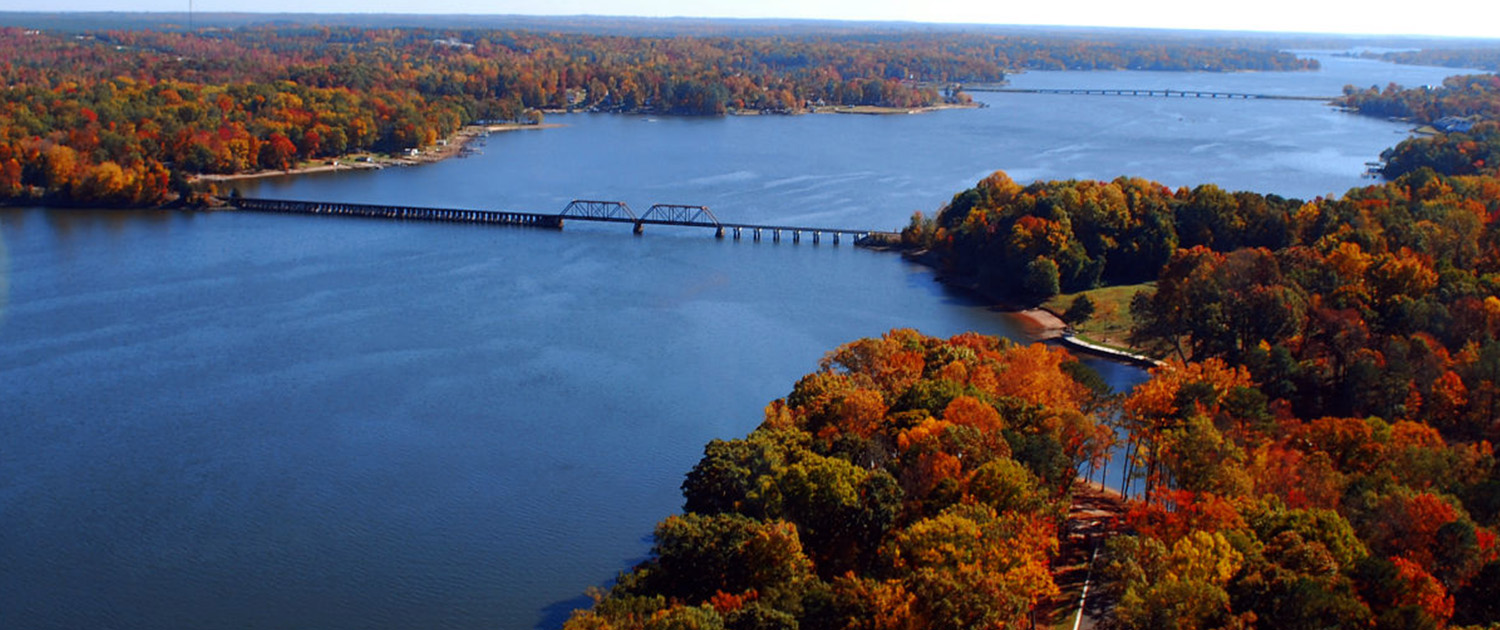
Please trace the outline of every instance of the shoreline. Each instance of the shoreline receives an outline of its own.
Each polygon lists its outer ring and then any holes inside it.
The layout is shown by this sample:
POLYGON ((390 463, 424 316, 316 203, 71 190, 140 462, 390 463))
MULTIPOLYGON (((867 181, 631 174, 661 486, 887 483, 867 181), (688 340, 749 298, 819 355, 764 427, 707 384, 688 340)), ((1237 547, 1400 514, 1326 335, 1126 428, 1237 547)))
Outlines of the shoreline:
POLYGON ((982 290, 971 281, 964 281, 941 273, 930 250, 902 250, 902 258, 932 269, 936 281, 945 286, 971 295, 988 304, 993 309, 1003 312, 1019 325, 1020 332, 1034 342, 1054 342, 1070 350, 1145 368, 1157 367, 1163 364, 1161 360, 1131 351, 1108 347, 1076 336, 1058 314, 1040 306, 1025 308, 982 290))
POLYGON ((976 283, 945 275, 938 267, 935 255, 931 250, 900 250, 902 257, 907 260, 926 267, 932 271, 937 282, 945 286, 968 294, 987 304, 993 309, 1006 313, 1020 324, 1021 332, 1033 341, 1049 341, 1063 338, 1068 327, 1060 317, 1050 311, 1040 307, 1019 307, 1014 303, 980 289, 976 283))
POLYGON ((283 170, 263 170, 230 174, 199 174, 189 180, 194 183, 205 182, 211 183, 230 182, 293 175, 364 170, 377 170, 392 166, 407 166, 437 162, 462 155, 465 147, 476 138, 484 137, 490 133, 558 128, 566 126, 558 123, 504 123, 500 124, 479 125, 473 124, 464 126, 437 145, 420 150, 416 155, 401 157, 378 156, 369 152, 355 152, 336 158, 330 158, 321 164, 308 164, 283 170))
POLYGON ((954 103, 941 103, 932 105, 906 108, 898 107, 872 106, 859 105, 855 106, 828 106, 811 108, 807 113, 816 114, 882 115, 901 115, 918 114, 961 109, 977 109, 983 107, 978 102, 964 104, 954 103))
MULTIPOLYGON (((418 154, 407 156, 390 156, 361 151, 346 154, 336 158, 326 158, 320 163, 307 163, 284 170, 271 169, 227 174, 197 174, 188 178, 191 183, 222 183, 284 176, 366 170, 376 170, 393 166, 409 166, 436 162, 463 155, 463 150, 472 140, 492 133, 560 128, 567 125, 557 123, 499 123, 485 125, 475 124, 465 125, 435 146, 421 148, 418 154)), ((963 103, 944 103, 908 108, 877 106, 834 106, 814 107, 796 114, 907 115, 959 109, 975 109, 983 107, 979 102, 963 103)), ((748 116, 765 115, 757 110, 737 110, 728 112, 725 116, 748 116)))

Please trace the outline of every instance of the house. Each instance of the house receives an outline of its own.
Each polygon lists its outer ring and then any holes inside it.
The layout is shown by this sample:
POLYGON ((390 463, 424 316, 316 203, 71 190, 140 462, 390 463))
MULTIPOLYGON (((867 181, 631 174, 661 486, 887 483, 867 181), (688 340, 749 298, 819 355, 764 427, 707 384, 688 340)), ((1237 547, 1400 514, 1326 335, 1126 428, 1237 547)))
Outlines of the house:
POLYGON ((1432 125, 1441 132, 1450 133, 1466 133, 1472 128, 1475 123, 1474 117, 1466 117, 1449 116, 1438 119, 1432 125))

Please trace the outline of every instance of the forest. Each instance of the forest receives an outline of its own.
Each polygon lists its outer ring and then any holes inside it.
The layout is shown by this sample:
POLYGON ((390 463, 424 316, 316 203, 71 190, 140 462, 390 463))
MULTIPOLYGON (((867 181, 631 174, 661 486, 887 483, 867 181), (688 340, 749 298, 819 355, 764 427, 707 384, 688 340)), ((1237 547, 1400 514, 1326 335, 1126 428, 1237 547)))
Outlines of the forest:
POLYGON ((711 442, 682 485, 685 513, 664 519, 656 528, 650 559, 622 577, 590 610, 576 612, 564 627, 570 630, 614 628, 923 628, 956 630, 1013 626, 1029 619, 1034 610, 1059 592, 1048 569, 1077 466, 1099 459, 1110 441, 1108 427, 1097 420, 1102 401, 1095 377, 1062 350, 967 333, 945 340, 896 329, 882 337, 856 341, 834 350, 784 398, 770 403, 761 426, 744 439, 711 442))
POLYGON ((1245 368, 1217 359, 1167 363, 1130 394, 1109 396, 1066 351, 1038 344, 1026 346, 970 333, 943 340, 898 330, 841 346, 765 411, 764 423, 744 439, 711 442, 683 484, 684 512, 658 524, 650 556, 568 621, 566 629, 647 628, 953 629, 1027 627, 1061 595, 1051 564, 1061 546, 1077 471, 1097 467, 1114 444, 1115 426, 1129 431, 1124 450, 1145 493, 1125 514, 1096 565, 1105 597, 1114 603, 1105 620, 1109 628, 1434 628, 1495 622, 1500 573, 1495 544, 1497 473, 1489 441, 1447 438, 1413 407, 1388 419, 1370 415, 1299 415, 1285 399, 1270 397, 1245 368))
POLYGON ((880 31, 785 35, 664 37, 502 30, 253 25, 227 29, 48 31, 18 27, 0 27, 0 78, 8 88, 0 94, 0 203, 41 203, 57 205, 155 206, 194 198, 193 176, 288 168, 302 161, 331 159, 354 152, 393 152, 428 145, 475 121, 531 121, 538 110, 572 110, 716 116, 737 110, 796 113, 818 104, 917 107, 968 97, 941 88, 954 83, 1003 81, 1008 71, 1030 68, 1086 68, 1299 70, 1315 67, 1316 62, 1269 50, 1216 48, 1188 43, 1158 44, 973 34, 880 31))
POLYGON ((936 252, 943 273, 1017 302, 1108 284, 1155 281, 1156 293, 1136 304, 1139 345, 1182 361, 1214 357, 1250 367, 1256 382, 1303 413, 1397 416, 1407 412, 1466 439, 1489 438, 1489 402, 1438 413, 1432 401, 1453 397, 1444 387, 1462 387, 1468 404, 1489 387, 1481 371, 1461 363, 1484 355, 1494 335, 1487 304, 1500 308, 1500 232, 1492 224, 1500 208, 1500 180, 1478 176, 1444 176, 1425 168, 1386 184, 1354 189, 1341 198, 1306 202, 1243 192, 1229 193, 1210 185, 1174 190, 1143 180, 1038 182, 1024 188, 998 172, 961 194, 933 220, 918 216, 903 234, 909 244, 936 252), (1419 357, 1431 367, 1421 375, 1406 372, 1419 357), (1428 405, 1408 406, 1411 394, 1427 399, 1428 405))
POLYGON ((1383 88, 1372 86, 1363 90, 1353 86, 1345 86, 1343 95, 1335 103, 1341 106, 1354 109, 1361 114, 1380 117, 1410 119, 1423 124, 1431 124, 1445 117, 1475 117, 1492 121, 1500 120, 1500 75, 1492 74, 1459 75, 1446 78, 1441 86, 1425 86, 1407 89, 1393 83, 1383 88))
POLYGON ((1398 51, 1379 53, 1366 53, 1365 56, 1391 62, 1414 65, 1429 65, 1459 68, 1474 68, 1492 71, 1500 71, 1500 50, 1490 48, 1428 48, 1412 51, 1398 51))
POLYGON ((1393 148, 1382 152, 1382 174, 1389 178, 1395 178, 1422 168, 1428 168, 1440 172, 1467 175, 1479 174, 1493 176, 1500 174, 1500 122, 1482 121, 1475 124, 1466 131, 1454 131, 1407 139, 1393 148))
POLYGON ((1442 86, 1405 89, 1392 83, 1383 89, 1373 87, 1363 90, 1347 85, 1337 104, 1354 109, 1363 115, 1407 119, 1434 127, 1429 133, 1408 139, 1382 153, 1382 174, 1388 179, 1394 179, 1424 167, 1450 175, 1495 174, 1500 167, 1500 133, 1496 130, 1500 121, 1500 74, 1454 76, 1446 78, 1442 86))

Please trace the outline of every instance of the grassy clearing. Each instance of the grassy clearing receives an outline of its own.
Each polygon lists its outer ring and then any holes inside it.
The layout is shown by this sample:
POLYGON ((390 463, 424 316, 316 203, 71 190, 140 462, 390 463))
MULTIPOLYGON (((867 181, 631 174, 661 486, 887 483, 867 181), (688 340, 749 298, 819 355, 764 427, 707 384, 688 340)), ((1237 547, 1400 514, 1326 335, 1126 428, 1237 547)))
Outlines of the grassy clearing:
POLYGON ((1131 300, 1137 293, 1153 288, 1151 283, 1109 286, 1082 292, 1056 295, 1041 306, 1061 316, 1079 295, 1087 295, 1095 306, 1094 314, 1089 320, 1075 327, 1078 336, 1096 343, 1122 349, 1131 349, 1127 340, 1133 321, 1128 308, 1131 300))

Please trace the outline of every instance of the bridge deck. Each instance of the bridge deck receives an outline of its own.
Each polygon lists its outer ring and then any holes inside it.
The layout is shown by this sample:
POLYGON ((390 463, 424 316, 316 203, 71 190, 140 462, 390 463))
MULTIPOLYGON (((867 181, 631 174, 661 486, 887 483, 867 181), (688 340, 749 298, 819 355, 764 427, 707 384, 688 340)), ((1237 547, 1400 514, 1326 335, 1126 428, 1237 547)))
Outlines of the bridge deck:
POLYGON ((900 232, 851 228, 761 224, 689 222, 644 218, 577 216, 560 216, 565 221, 584 221, 684 227, 689 227, 771 231, 796 232, 819 232, 828 234, 837 233, 849 235, 885 234, 896 235, 900 232))
MULTIPOLYGON (((418 220, 528 226, 561 229, 565 222, 580 221, 632 224, 638 234, 647 225, 706 228, 714 229, 718 237, 723 237, 725 230, 731 230, 735 238, 740 238, 743 231, 750 231, 755 240, 759 240, 763 232, 769 232, 778 242, 783 232, 790 234, 795 243, 803 233, 808 233, 816 244, 824 234, 833 236, 833 242, 838 244, 840 236, 854 237, 857 243, 869 238, 885 242, 899 237, 899 232, 855 228, 710 222, 703 220, 688 221, 645 217, 563 214, 367 204, 297 200, 249 198, 240 197, 225 199, 240 210, 300 214, 320 214, 404 220, 418 220)), ((588 202, 597 204, 615 202, 588 202)))
POLYGON ((1318 96, 1224 92, 1209 90, 1192 90, 1137 88, 1018 88, 996 87, 964 87, 966 91, 1037 94, 1158 97, 1179 98, 1197 98, 1239 100, 1287 100, 1328 102, 1335 100, 1335 96, 1318 96))

